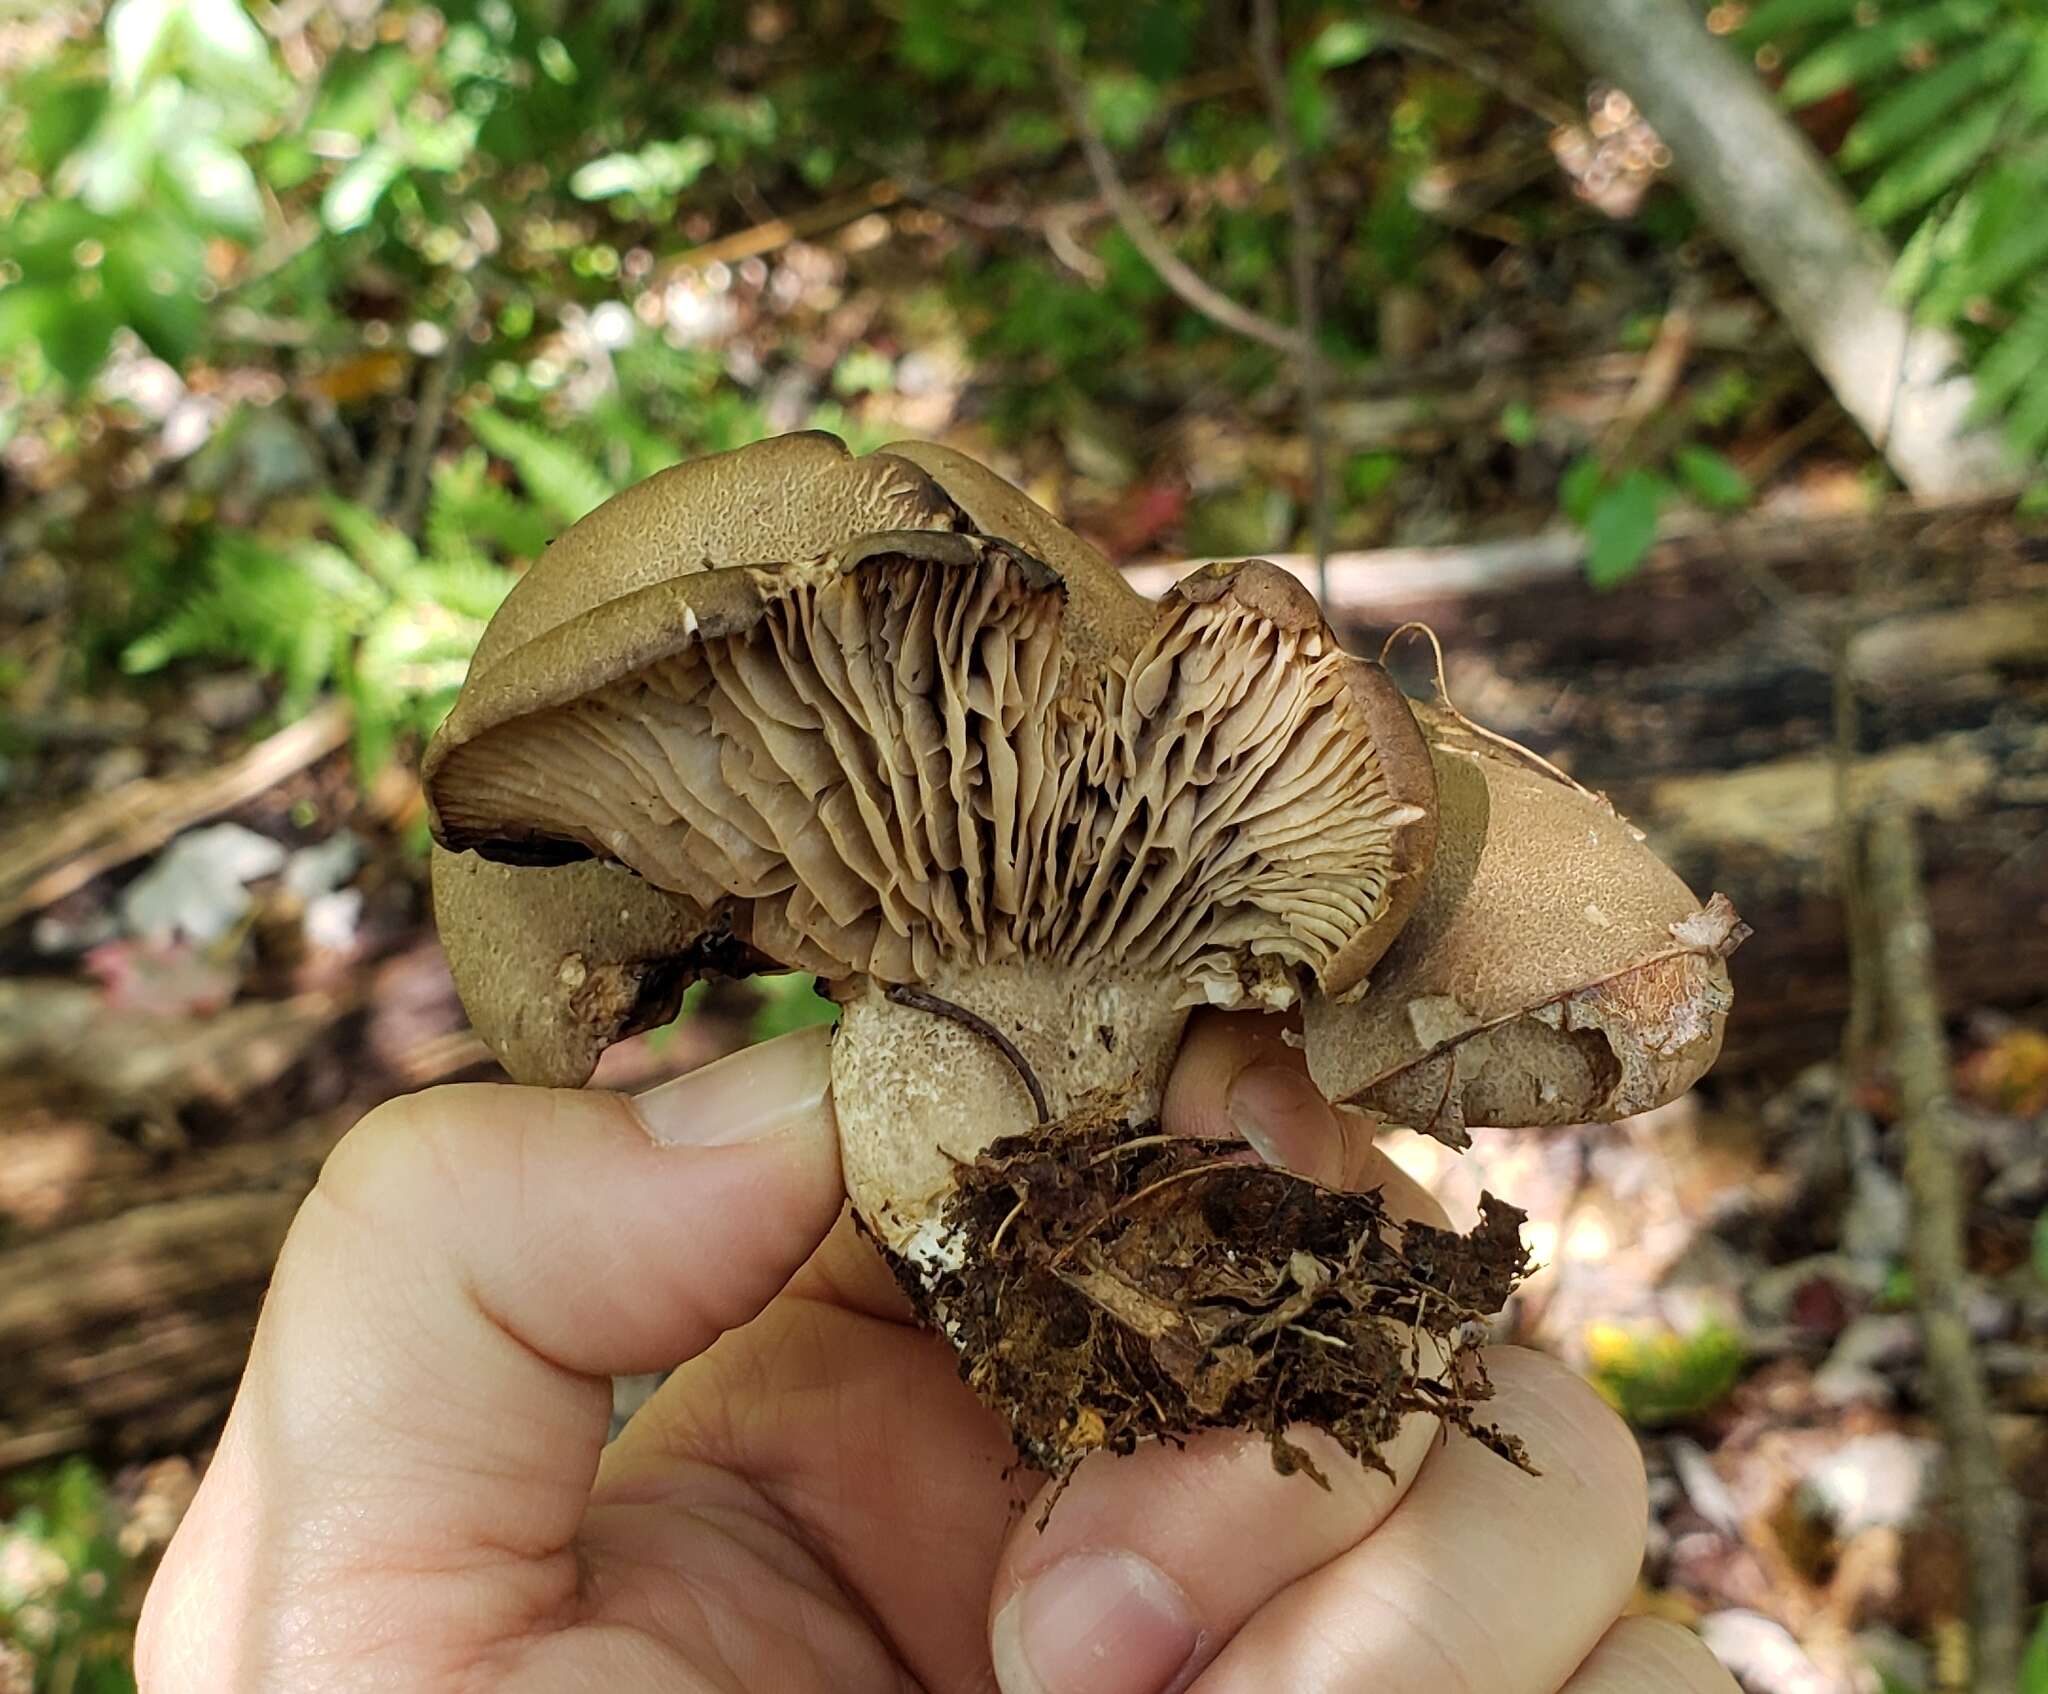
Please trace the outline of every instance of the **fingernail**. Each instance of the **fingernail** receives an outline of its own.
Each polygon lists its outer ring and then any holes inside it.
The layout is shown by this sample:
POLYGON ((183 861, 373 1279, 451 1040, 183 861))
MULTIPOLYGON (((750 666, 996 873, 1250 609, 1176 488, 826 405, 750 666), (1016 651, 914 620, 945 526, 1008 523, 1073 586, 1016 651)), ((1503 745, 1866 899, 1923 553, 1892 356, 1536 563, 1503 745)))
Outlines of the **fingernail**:
POLYGON ((1193 1609, 1180 1587, 1143 1558, 1119 1551, 1069 1554, 1025 1585, 998 1613, 991 1630, 992 1657, 1000 1694, 1160 1694, 1176 1685, 1201 1640, 1193 1609))
POLYGON ((830 1087, 829 1028, 816 1025, 743 1050, 633 1097, 632 1103, 650 1139, 659 1145, 707 1147, 755 1142, 790 1129, 819 1107, 830 1087))
POLYGON ((1277 1064, 1260 1062, 1243 1071, 1232 1084, 1226 1102, 1228 1115, 1235 1128, 1266 1163, 1322 1182, 1333 1184, 1341 1180, 1345 1155, 1344 1135, 1335 1113, 1309 1079, 1299 1071, 1277 1064))

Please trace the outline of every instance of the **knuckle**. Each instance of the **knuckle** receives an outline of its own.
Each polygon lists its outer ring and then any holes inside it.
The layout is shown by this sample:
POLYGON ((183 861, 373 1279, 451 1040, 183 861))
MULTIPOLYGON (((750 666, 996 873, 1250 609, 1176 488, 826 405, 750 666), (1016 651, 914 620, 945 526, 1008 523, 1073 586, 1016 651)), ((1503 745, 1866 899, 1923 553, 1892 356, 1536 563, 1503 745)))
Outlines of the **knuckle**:
POLYGON ((386 1101, 368 1111, 338 1142, 323 1165, 318 1183, 325 1196, 349 1210, 376 1210, 417 1183, 423 1171, 459 1172, 463 1165, 453 1146, 487 1110, 484 1103, 494 1091, 486 1084, 450 1084, 386 1101))

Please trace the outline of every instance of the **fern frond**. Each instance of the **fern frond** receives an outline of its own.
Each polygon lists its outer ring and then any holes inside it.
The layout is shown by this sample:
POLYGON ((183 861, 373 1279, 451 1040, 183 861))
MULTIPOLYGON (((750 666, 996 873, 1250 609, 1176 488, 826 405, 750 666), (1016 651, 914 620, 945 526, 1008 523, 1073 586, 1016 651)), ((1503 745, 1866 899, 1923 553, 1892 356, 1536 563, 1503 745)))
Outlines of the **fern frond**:
POLYGON ((479 623, 491 617, 511 587, 513 575, 504 568, 474 556, 431 559, 416 569, 411 580, 417 595, 450 612, 479 623))
POLYGON ((1854 85, 1865 86, 1908 71, 1911 58, 1955 41, 1979 37, 1997 22, 1997 0, 1935 0, 1904 14, 1844 30, 1800 58, 1783 82, 1781 96, 1790 106, 1804 106, 1854 85))
POLYGON ((1995 301, 2038 274, 2048 261, 2048 217, 2041 216, 2039 176, 2009 163, 1987 173, 1970 191, 1972 217, 1963 230, 1952 259, 1928 291, 1922 309, 1926 317, 1950 323, 1964 316, 1978 301, 1995 301))
POLYGON ((1768 41, 1784 35, 1851 17, 1863 0, 1763 0, 1751 12, 1738 32, 1738 39, 1747 42, 1768 41))
POLYGON ((565 443, 493 409, 481 408, 467 417, 471 429, 489 449, 512 465, 531 494, 565 524, 573 523, 616 491, 608 479, 584 456, 565 443))
POLYGON ((399 530, 356 503, 330 493, 323 497, 322 506, 328 523, 352 556, 390 593, 402 592, 408 573, 418 564, 418 552, 409 539, 399 530))
POLYGON ((1975 374, 1978 406, 1984 413, 1994 413, 2009 406, 2031 380, 2037 382, 2043 391, 2048 391, 2048 287, 2042 287, 1978 362, 1975 374))
POLYGON ((1921 210, 1958 183, 1983 160, 1998 139, 2013 99, 2009 90, 1999 97, 1982 101, 1941 132, 1929 144, 1906 155, 1881 174, 1863 199, 1861 210, 1868 221, 1881 227, 1890 225, 1910 213, 1921 210))
POLYGON ((1905 80, 1876 101, 1847 133, 1835 159, 1841 169, 1855 171, 1886 163, 1904 147, 1917 140, 1970 95, 2012 74, 2012 42, 2002 33, 1960 53, 1937 66, 1905 80))
POLYGON ((2009 418, 2009 434, 2021 451, 2031 457, 2040 455, 2048 446, 2048 346, 2043 346, 2034 367, 2034 380, 2013 406, 2009 418))

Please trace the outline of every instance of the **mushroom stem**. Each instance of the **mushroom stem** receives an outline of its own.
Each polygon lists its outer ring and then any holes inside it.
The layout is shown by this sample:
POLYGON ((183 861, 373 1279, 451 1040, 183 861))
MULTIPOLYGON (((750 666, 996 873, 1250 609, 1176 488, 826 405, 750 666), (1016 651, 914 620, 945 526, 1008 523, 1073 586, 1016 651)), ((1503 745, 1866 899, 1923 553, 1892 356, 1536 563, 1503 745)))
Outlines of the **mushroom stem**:
POLYGON ((1175 986, 1151 974, 1112 972, 1080 978, 1057 962, 1018 958, 991 966, 962 961, 933 975, 913 1000, 866 979, 835 985, 844 1013, 833 1051, 833 1082, 848 1192, 862 1217, 889 1248, 913 1256, 926 1256, 938 1245, 940 1215, 961 1163, 970 1162, 996 1140, 1098 1100, 1138 1124, 1157 1118, 1168 1070, 1187 1016, 1175 986))

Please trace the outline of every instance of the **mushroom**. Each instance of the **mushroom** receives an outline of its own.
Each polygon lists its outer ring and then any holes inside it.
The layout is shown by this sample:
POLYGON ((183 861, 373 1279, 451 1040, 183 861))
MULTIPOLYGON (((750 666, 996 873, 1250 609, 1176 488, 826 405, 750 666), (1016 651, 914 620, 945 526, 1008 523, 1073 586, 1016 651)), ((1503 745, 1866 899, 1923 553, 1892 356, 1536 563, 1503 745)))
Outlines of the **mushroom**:
MULTIPOLYGON (((1434 838, 1435 782, 1416 720, 1383 669, 1344 653, 1295 579, 1262 562, 1202 570, 1150 608, 1096 555, 1008 486, 934 447, 854 459, 821 437, 792 437, 678 468, 621 496, 569 531, 509 598, 424 769, 437 838, 449 852, 550 869, 537 924, 493 915, 492 937, 525 931, 534 950, 486 972, 471 940, 450 946, 477 1024, 518 1076, 576 1084, 602 1041, 653 1017, 685 979, 624 964, 636 924, 687 959, 692 924, 747 957, 816 973, 844 1007, 833 1076, 850 1192, 864 1220, 895 1251, 928 1250, 956 1169, 1004 1132, 1113 1093, 1131 1115, 1153 1115, 1190 1006, 1289 1006, 1304 979, 1340 994, 1356 988, 1417 897, 1434 838), (614 901, 618 879, 566 881, 570 865, 594 860, 638 877, 633 909, 614 901), (598 966, 617 976, 614 990, 571 1004, 559 985, 598 966), (582 946, 569 909, 606 901, 582 946), (797 515, 782 505, 792 487, 811 493, 797 515)), ((477 929, 486 888, 444 866, 437 904, 451 936, 477 929)))
MULTIPOLYGON (((567 531, 506 599, 423 766, 434 836, 436 913, 471 1020, 517 1080, 580 1086, 606 1043, 667 1016, 695 974, 781 968, 813 972, 842 1008, 832 1077, 850 1199, 928 1312, 960 1342, 976 1310, 975 1267, 1011 1233, 984 1216, 989 1181, 1018 1187, 1020 1137, 1049 1136, 1101 1167, 1123 1218, 1143 1187, 1120 1150, 1153 1121, 1190 1007, 1302 1008, 1313 1074, 1331 1093, 1456 1137, 1468 1122, 1542 1123, 1637 1110, 1687 1085, 1713 1056, 1725 1010, 1727 929, 1686 939, 1692 896, 1611 813, 1406 699, 1380 666, 1346 654, 1295 578, 1264 561, 1205 566, 1150 605, 1093 549, 1001 479, 949 449, 911 442, 856 458, 828 436, 798 434, 674 468, 619 495, 567 531)), ((1149 1299, 1091 1243, 1039 1258, 1045 1299, 1081 1296, 1131 1322, 1149 1299)), ((1152 1340, 1197 1420, 1243 1412, 1171 1324, 1152 1340)), ((1006 1405, 1036 1463, 1122 1438, 1065 1408, 1057 1441, 1006 1405)), ((1347 1197, 1318 1227, 1382 1243, 1356 1261, 1390 1264, 1378 1203, 1347 1197)), ((1520 1264, 1511 1229, 1492 1228, 1482 1277, 1437 1269, 1467 1302, 1520 1264)), ((1313 1302, 1331 1279, 1295 1264, 1267 1294, 1313 1302)))

